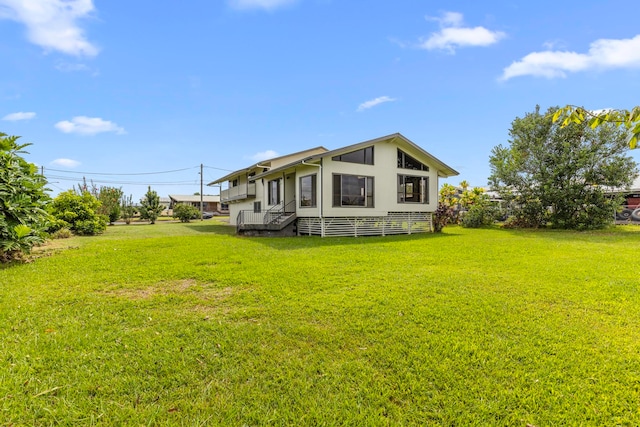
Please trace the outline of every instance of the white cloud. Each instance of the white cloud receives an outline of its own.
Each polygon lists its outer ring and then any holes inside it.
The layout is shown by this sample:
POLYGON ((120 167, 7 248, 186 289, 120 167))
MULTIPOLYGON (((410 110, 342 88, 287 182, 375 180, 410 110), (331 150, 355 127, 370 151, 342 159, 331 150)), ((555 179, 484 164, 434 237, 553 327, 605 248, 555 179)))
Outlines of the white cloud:
POLYGON ((295 3, 298 0, 228 0, 228 3, 233 7, 237 9, 260 9, 271 10, 291 4, 295 3))
POLYGON ((60 166, 68 168, 74 168, 82 164, 78 161, 70 159, 62 158, 58 158, 49 163, 54 166, 60 166))
POLYGON ((12 121, 29 120, 35 117, 37 113, 33 112, 15 112, 17 113, 12 113, 7 115, 2 118, 2 120, 7 121, 12 121))
POLYGON ((395 100, 397 99, 386 96, 382 96, 377 98, 361 103, 358 107, 356 111, 360 112, 378 105, 383 103, 397 101, 395 100))
POLYGON ((419 47, 428 50, 445 50, 455 54, 456 48, 472 46, 488 46, 496 43, 507 35, 503 32, 499 31, 492 31, 480 26, 474 27, 463 27, 463 15, 456 12, 446 12, 440 17, 426 17, 426 19, 439 22, 441 29, 439 32, 433 33, 426 39, 421 39, 419 47))
POLYGON ((566 77, 567 73, 583 71, 591 69, 636 68, 640 68, 640 34, 630 39, 598 39, 591 44, 587 53, 579 53, 567 51, 554 51, 550 50, 530 53, 520 60, 514 62, 503 70, 502 80, 507 80, 514 77, 527 75, 551 78, 566 77))
POLYGON ((98 48, 86 40, 83 30, 78 26, 77 21, 89 15, 94 9, 92 0, 0 0, 0 19, 10 19, 24 24, 27 29, 27 37, 29 41, 48 50, 58 51, 71 55, 80 55, 93 56, 98 53, 98 48))
POLYGON ((126 132, 123 128, 112 122, 104 120, 100 118, 94 118, 83 116, 76 116, 70 121, 61 121, 55 124, 55 127, 59 130, 65 133, 75 133, 83 135, 93 135, 105 132, 114 132, 117 134, 125 134, 126 132))
POLYGON ((257 162, 274 158, 279 157, 279 153, 273 150, 267 150, 263 152, 259 152, 250 157, 253 160, 257 162))
POLYGON ((76 63, 58 62, 55 66, 56 69, 63 72, 71 72, 90 71, 90 69, 87 65, 80 63, 76 63))

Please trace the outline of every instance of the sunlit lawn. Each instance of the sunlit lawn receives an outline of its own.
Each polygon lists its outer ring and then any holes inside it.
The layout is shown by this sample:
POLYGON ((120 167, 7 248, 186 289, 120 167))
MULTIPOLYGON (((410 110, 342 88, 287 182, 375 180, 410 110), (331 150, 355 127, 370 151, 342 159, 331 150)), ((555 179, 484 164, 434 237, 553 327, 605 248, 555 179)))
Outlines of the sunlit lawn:
POLYGON ((443 234, 361 238, 241 238, 215 219, 187 224, 169 223, 109 227, 105 235, 55 241, 32 263, 0 269, 0 426, 27 425, 363 425, 587 425, 640 425, 640 278, 637 267, 640 227, 624 227, 598 232, 475 230, 448 227, 443 234))

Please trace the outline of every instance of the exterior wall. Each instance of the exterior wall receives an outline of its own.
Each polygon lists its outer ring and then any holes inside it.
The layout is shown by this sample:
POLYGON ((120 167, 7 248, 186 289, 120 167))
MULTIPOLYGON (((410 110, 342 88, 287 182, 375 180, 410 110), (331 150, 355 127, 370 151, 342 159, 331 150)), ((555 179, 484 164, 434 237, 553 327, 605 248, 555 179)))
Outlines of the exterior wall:
POLYGON ((380 216, 385 216, 390 212, 434 212, 437 207, 437 196, 438 180, 436 167, 423 160, 420 154, 412 151, 409 147, 398 146, 396 143, 380 142, 374 145, 374 164, 371 165, 334 161, 329 157, 323 159, 322 178, 323 217, 380 216), (333 207, 333 187, 332 178, 334 174, 344 174, 368 176, 374 177, 374 207, 333 207), (398 203, 397 198, 398 175, 424 176, 429 178, 428 199, 429 203, 425 204, 415 203, 398 203), (397 168, 397 152, 398 148, 430 167, 428 171, 420 171, 397 168))

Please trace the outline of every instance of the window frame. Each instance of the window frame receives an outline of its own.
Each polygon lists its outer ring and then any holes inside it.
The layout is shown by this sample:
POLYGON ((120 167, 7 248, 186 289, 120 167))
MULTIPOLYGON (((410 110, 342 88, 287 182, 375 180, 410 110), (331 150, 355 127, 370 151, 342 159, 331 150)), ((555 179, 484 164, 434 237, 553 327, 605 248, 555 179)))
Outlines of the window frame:
POLYGON ((338 174, 334 173, 332 177, 332 206, 342 208, 375 208, 375 177, 366 175, 338 174), (354 178, 359 181, 364 180, 364 186, 360 186, 360 194, 349 194, 345 195, 345 187, 349 184, 344 182, 344 176, 350 179, 354 178), (351 197, 362 198, 362 204, 358 203, 344 203, 346 197, 351 197))
POLYGON ((308 175, 302 176, 299 179, 299 189, 300 199, 299 206, 302 208, 313 208, 317 207, 317 174, 312 174, 308 175), (310 191, 309 204, 304 204, 305 200, 305 193, 303 181, 308 179, 312 180, 310 181, 310 191))
POLYGON ((332 157, 332 161, 346 162, 350 163, 359 164, 374 165, 374 145, 360 149, 340 154, 332 157), (354 157, 360 155, 358 154, 362 153, 362 159, 355 159, 354 157))
POLYGON ((267 201, 269 206, 273 206, 277 205, 281 202, 280 193, 280 184, 281 178, 276 179, 267 181, 268 192, 267 197, 268 195, 267 201), (275 199, 275 203, 271 203, 274 201, 275 199), (274 187, 275 184, 275 189, 274 187))
POLYGON ((429 167, 425 164, 419 161, 410 155, 398 148, 397 151, 397 167, 401 169, 413 170, 420 171, 429 172, 429 167))
POLYGON ((397 185, 397 203, 402 204, 429 204, 430 193, 429 190, 429 176, 418 175, 398 174, 397 185), (407 178, 418 179, 418 193, 414 189, 416 182, 412 181, 407 183, 407 178), (415 195, 418 195, 418 201, 408 200, 406 199, 413 199, 415 195), (409 193, 407 191, 409 183, 411 186, 411 192, 409 193), (407 197, 408 193, 412 195, 407 197))

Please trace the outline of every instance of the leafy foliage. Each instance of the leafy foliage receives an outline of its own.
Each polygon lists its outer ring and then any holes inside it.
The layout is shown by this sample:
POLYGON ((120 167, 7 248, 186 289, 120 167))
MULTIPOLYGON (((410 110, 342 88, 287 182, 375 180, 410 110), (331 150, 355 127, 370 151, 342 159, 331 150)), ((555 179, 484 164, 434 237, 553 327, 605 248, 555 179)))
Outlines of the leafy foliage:
POLYGON ((133 218, 137 211, 133 203, 131 194, 128 196, 122 196, 120 201, 121 209, 121 217, 127 225, 131 223, 131 219, 133 218))
POLYGON ((164 207, 160 203, 160 199, 156 191, 153 190, 152 191, 150 185, 147 192, 141 200, 140 213, 140 218, 148 220, 153 225, 162 211, 164 207))
POLYGON ((497 218, 499 214, 498 208, 492 204, 488 196, 482 188, 478 187, 470 188, 468 181, 461 181, 458 187, 452 185, 447 183, 442 186, 439 193, 440 197, 439 203, 443 206, 436 211, 436 222, 443 223, 442 226, 449 224, 461 224, 466 227, 474 228, 491 225, 497 218))
POLYGON ((538 106, 535 111, 513 121, 510 133, 511 138, 509 147, 498 146, 493 149, 490 161, 492 173, 489 179, 491 186, 497 190, 513 211, 516 219, 509 221, 508 226, 540 227, 549 224, 554 228, 587 229, 601 228, 612 222, 614 209, 621 203, 619 199, 605 195, 605 187, 628 187, 637 175, 636 164, 627 154, 626 135, 624 130, 612 124, 601 123, 594 128, 584 121, 567 123, 563 126, 553 120, 558 110, 552 107, 546 114, 541 114, 538 106))
POLYGON ((96 197, 101 203, 97 213, 107 216, 111 224, 118 220, 121 215, 121 199, 123 196, 123 192, 121 188, 118 188, 106 186, 101 186, 96 197))
POLYGON ((68 228, 76 234, 83 235, 94 235, 102 233, 106 229, 108 217, 99 214, 100 202, 88 191, 77 192, 76 190, 69 190, 59 194, 53 201, 50 207, 50 211, 53 216, 57 220, 55 229, 68 228))
POLYGON ((31 144, 18 144, 19 136, 10 136, 0 131, 0 262, 6 262, 16 259, 22 259, 24 254, 28 254, 34 245, 42 243, 46 235, 45 231, 49 217, 46 211, 46 207, 50 200, 45 188, 46 182, 45 178, 37 172, 37 167, 33 164, 26 161, 20 154, 26 153, 23 149, 31 144))
POLYGON ((200 216, 200 210, 192 205, 186 204, 177 204, 173 209, 173 217, 178 219, 182 222, 188 222, 192 219, 194 219, 200 216))
POLYGON ((572 105, 568 105, 558 109, 553 114, 552 119, 554 123, 559 121, 562 127, 565 127, 572 123, 579 124, 585 123, 593 129, 605 124, 614 124, 618 126, 622 126, 629 132, 628 141, 630 149, 636 149, 640 136, 640 106, 637 106, 630 110, 620 109, 609 109, 598 111, 593 111, 580 107, 572 105))

